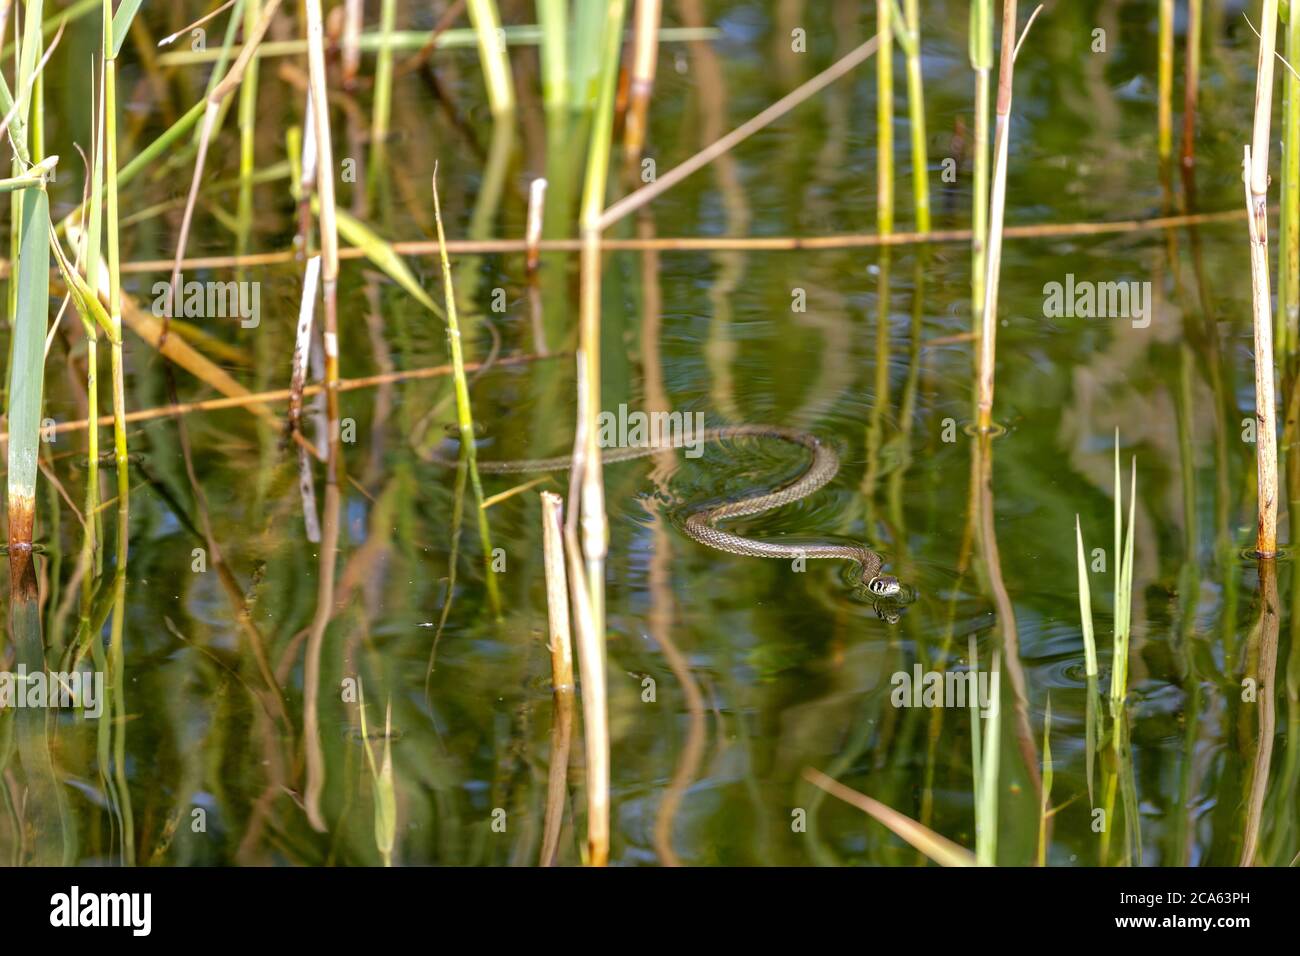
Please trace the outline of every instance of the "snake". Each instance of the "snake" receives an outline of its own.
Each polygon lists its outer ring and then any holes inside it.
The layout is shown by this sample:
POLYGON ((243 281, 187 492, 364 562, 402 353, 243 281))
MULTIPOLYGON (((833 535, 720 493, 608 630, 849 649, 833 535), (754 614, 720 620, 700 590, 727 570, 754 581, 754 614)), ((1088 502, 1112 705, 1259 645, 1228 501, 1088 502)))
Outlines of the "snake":
MULTIPOLYGON (((791 545, 769 540, 755 540, 718 527, 720 521, 765 513, 809 497, 833 480, 840 468, 840 459, 832 447, 813 434, 793 428, 761 424, 738 424, 707 429, 691 438, 702 443, 723 442, 741 438, 773 439, 811 451, 811 461, 796 478, 778 487, 691 512, 679 525, 686 535, 701 544, 729 554, 776 559, 842 559, 851 563, 856 582, 876 597, 891 598, 904 593, 898 578, 882 573, 884 561, 878 553, 860 543, 791 545)), ((568 455, 542 459, 500 460, 475 460, 480 473, 493 474, 568 471, 573 461, 568 455)), ((667 449, 683 448, 688 440, 679 431, 656 443, 602 449, 601 462, 608 464, 647 457, 667 449)), ((439 458, 439 463, 454 466, 457 462, 439 458)))

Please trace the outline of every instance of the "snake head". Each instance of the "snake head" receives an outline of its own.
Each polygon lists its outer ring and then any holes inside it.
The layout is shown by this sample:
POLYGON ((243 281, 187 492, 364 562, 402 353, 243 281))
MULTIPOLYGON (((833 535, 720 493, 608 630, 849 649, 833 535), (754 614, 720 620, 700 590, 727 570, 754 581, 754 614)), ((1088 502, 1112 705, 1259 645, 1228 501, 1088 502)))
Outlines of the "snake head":
POLYGON ((878 602, 874 605, 874 609, 878 617, 887 624, 894 625, 898 623, 901 619, 901 614, 896 608, 884 602, 878 602))
POLYGON ((900 595, 902 591, 901 585, 896 577, 889 575, 877 575, 864 582, 866 588, 874 595, 880 597, 892 597, 900 595))

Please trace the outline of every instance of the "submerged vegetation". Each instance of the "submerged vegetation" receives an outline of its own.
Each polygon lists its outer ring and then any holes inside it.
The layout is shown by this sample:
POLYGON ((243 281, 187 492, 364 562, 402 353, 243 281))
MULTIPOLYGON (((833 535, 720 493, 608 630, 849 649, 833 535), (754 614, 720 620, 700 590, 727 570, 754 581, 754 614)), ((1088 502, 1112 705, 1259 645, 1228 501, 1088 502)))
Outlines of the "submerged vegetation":
POLYGON ((1260 0, 1242 24, 1201 0, 1023 6, 1012 0, 544 0, 147 2, 0 0, 0 137, 10 156, 4 310, 8 586, 0 681, 0 861, 9 864, 483 864, 1292 865, 1300 855, 1300 564, 1293 555, 1300 472, 1300 18, 1291 4, 1260 0), (614 446, 654 445, 651 471, 613 453, 605 416, 627 423, 629 413, 658 423, 708 422, 721 448, 619 434, 614 446), (103 698, 28 699, 29 674, 66 689, 102 677, 103 698), (569 473, 501 466, 566 453, 569 473), (806 558, 849 556, 849 574, 806 558))

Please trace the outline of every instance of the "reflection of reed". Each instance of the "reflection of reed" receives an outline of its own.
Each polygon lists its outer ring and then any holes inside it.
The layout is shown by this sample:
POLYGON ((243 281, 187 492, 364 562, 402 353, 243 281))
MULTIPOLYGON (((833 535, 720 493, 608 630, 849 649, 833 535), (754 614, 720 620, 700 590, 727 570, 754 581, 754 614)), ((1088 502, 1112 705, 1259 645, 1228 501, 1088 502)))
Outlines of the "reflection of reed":
POLYGON ((1261 15, 1259 51, 1252 142, 1245 150, 1246 203, 1248 210, 1252 282, 1256 414, 1257 496, 1258 512, 1256 550, 1262 557, 1273 557, 1277 551, 1276 523, 1278 498, 1274 375, 1273 324, 1267 241, 1269 228, 1267 211, 1268 165, 1277 11, 1277 0, 1264 0, 1261 15))
POLYGON ((563 500, 552 492, 541 492, 544 556, 555 718, 552 728, 549 773, 540 865, 549 866, 555 862, 567 797, 567 775, 572 734, 574 703, 574 680, 569 617, 569 603, 563 550, 562 521, 563 500))
MULTIPOLYGON (((316 607, 310 628, 305 655, 303 682, 304 686, 303 742, 305 755, 306 781, 303 795, 305 811, 312 828, 324 833, 326 826, 320 805, 325 779, 325 768, 319 726, 321 656, 325 632, 333 615, 336 560, 338 549, 341 499, 339 486, 331 468, 327 473, 322 518, 322 532, 320 545, 316 607)), ((331 421, 331 427, 336 429, 337 421, 331 421)))
MULTIPOLYGON (((664 865, 675 866, 681 863, 672 845, 673 824, 686 792, 696 777, 706 744, 706 719, 704 698, 691 672, 688 660, 673 640, 673 596, 671 586, 671 541, 664 516, 659 514, 654 517, 652 526, 653 544, 648 583, 650 591, 649 630, 681 687, 688 718, 687 735, 671 779, 664 791, 656 816, 653 839, 657 854, 664 865)), ((670 715, 671 722, 676 723, 676 709, 670 715)))
MULTIPOLYGON (((672 866, 680 863, 672 844, 673 824, 685 793, 697 775, 706 742, 706 720, 704 699, 687 660, 672 638, 674 601, 671 582, 672 540, 665 517, 656 505, 648 500, 643 503, 652 514, 652 546, 648 585, 650 590, 649 631, 681 687, 689 717, 688 733, 671 779, 664 791, 656 816, 653 841, 661 863, 672 866)), ((664 386, 660 340, 662 313, 658 254, 650 253, 642 258, 642 290, 643 294, 641 347, 646 411, 650 413, 670 411, 670 402, 664 386)), ((654 474, 662 499, 668 496, 668 480, 676 466, 676 454, 671 448, 656 453, 654 474)), ((653 235, 653 220, 648 211, 637 219, 638 235, 653 235)), ((670 719, 676 724, 675 710, 670 719)))
POLYGON ((1041 797, 1041 772, 1034 736, 1029 720, 1025 675, 1020 661, 1017 626, 1014 609, 1002 575, 1001 563, 995 527, 995 515, 992 479, 992 437, 984 432, 972 443, 972 452, 977 456, 978 490, 978 540, 990 590, 994 601, 1002 640, 1003 665, 1013 692, 1013 704, 1016 720, 1016 732, 1022 757, 1037 796, 1041 797))
MULTIPOLYGON (((737 347, 731 336, 732 296, 745 272, 745 257, 740 251, 718 250, 713 257, 719 269, 708 290, 712 317, 704 353, 713 382, 710 397, 715 412, 726 419, 739 420, 742 416, 736 401, 733 370, 737 347)), ((728 94, 724 71, 712 43, 694 39, 687 44, 698 78, 697 91, 700 113, 700 140, 702 149, 707 149, 724 136, 728 94)), ((712 164, 725 215, 727 235, 738 236, 747 233, 752 216, 735 158, 729 150, 718 154, 712 164)), ((691 28, 703 27, 705 19, 700 0, 679 0, 679 11, 684 25, 691 28)), ((654 238, 649 235, 637 235, 642 242, 654 238)))
POLYGON ((1258 561, 1260 596, 1259 617, 1251 634, 1246 672, 1253 677, 1259 716, 1255 755, 1251 772, 1239 865, 1248 866, 1257 863, 1262 816, 1268 788, 1276 722, 1276 670, 1279 629, 1279 604, 1276 563, 1268 558, 1258 561))

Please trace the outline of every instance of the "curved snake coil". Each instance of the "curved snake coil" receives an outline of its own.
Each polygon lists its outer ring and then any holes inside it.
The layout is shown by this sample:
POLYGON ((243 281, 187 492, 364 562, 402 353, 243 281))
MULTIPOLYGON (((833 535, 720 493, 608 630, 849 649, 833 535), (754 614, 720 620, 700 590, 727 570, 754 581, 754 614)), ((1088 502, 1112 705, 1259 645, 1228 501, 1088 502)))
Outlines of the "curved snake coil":
MULTIPOLYGON (((878 598, 899 595, 903 590, 896 577, 881 574, 883 559, 874 551, 860 544, 824 544, 792 545, 743 537, 716 527, 718 521, 763 513, 806 498, 828 484, 838 472, 840 463, 836 452, 811 433, 779 426, 742 424, 705 430, 699 437, 700 442, 719 442, 739 438, 771 438, 805 448, 812 453, 811 463, 796 479, 776 489, 744 497, 691 513, 680 526, 689 537, 711 548, 736 555, 793 560, 799 558, 845 559, 856 564, 862 585, 878 598)), ((501 461, 476 461, 480 473, 520 473, 567 470, 571 465, 571 456, 562 456, 544 459, 501 461)), ((682 448, 686 443, 678 433, 671 440, 655 444, 602 450, 602 462, 611 463, 646 457, 669 448, 682 448)), ((455 461, 436 459, 444 465, 456 465, 455 461)))

